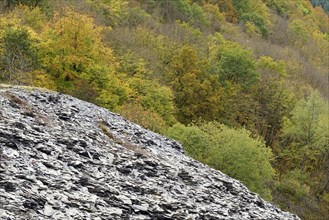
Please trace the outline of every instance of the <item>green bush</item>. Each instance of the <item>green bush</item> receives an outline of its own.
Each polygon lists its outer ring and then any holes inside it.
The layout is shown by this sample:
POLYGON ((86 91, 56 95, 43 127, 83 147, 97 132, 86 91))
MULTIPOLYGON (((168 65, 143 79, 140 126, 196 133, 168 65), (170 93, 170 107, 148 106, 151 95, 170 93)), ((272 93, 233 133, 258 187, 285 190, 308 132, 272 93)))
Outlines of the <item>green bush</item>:
POLYGON ((167 130, 167 135, 179 141, 183 144, 184 148, 188 154, 197 159, 243 182, 251 190, 256 192, 266 199, 271 199, 271 190, 266 186, 268 182, 272 180, 275 174, 275 172, 271 165, 272 154, 271 150, 267 148, 262 140, 257 137, 253 138, 250 132, 245 129, 239 129, 237 130, 218 123, 207 123, 199 126, 195 125, 186 126, 182 125, 176 125, 167 130))

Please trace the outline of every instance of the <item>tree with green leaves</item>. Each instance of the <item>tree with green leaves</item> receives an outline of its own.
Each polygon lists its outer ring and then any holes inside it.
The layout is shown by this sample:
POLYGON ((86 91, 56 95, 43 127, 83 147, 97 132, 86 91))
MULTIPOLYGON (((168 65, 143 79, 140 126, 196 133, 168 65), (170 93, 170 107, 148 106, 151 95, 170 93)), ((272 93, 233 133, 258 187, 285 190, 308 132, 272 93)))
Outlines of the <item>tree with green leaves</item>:
POLYGON ((286 16, 289 15, 289 2, 285 0, 263 0, 264 3, 271 9, 275 11, 280 15, 282 16, 286 16))
POLYGON ((248 187, 262 196, 267 199, 271 199, 271 190, 267 187, 267 183, 273 179, 275 172, 271 165, 271 161, 273 156, 271 150, 267 148, 261 138, 253 137, 251 133, 245 129, 239 129, 237 130, 218 123, 205 123, 207 124, 185 126, 179 124, 168 129, 167 135, 181 142, 189 155, 241 181, 248 187))
POLYGON ((124 0, 86 0, 85 2, 97 13, 97 17, 101 18, 102 22, 106 25, 112 27, 117 25, 122 22, 125 17, 127 13, 128 9, 127 4, 128 6, 128 1, 124 0))
POLYGON ((180 142, 183 146, 187 154, 193 158, 202 162, 205 162, 209 155, 211 137, 208 133, 203 131, 196 125, 187 126, 180 124, 175 124, 166 131, 166 135, 180 142))
POLYGON ((271 57, 263 56, 257 61, 256 66, 257 70, 261 75, 260 82, 254 87, 253 96, 257 104, 254 111, 255 117, 253 117, 253 123, 258 134, 265 138, 266 144, 274 150, 279 146, 280 134, 283 127, 284 118, 289 116, 292 109, 295 103, 295 98, 291 91, 288 90, 286 81, 287 75, 285 62, 281 60, 275 61, 271 57))
POLYGON ((326 200, 329 194, 329 179, 328 175, 329 163, 329 105, 327 100, 323 99, 319 93, 316 91, 311 93, 308 97, 299 101, 291 112, 291 117, 286 118, 282 132, 281 152, 278 154, 276 167, 280 174, 275 191, 275 200, 284 206, 289 206, 294 209, 298 215, 306 219, 324 219, 322 214, 328 212, 328 200, 326 200))
POLYGON ((323 158, 329 153, 329 107, 328 102, 322 98, 318 92, 314 92, 305 100, 300 100, 296 105, 292 112, 291 111, 292 116, 290 119, 286 119, 283 130, 283 142, 285 158, 289 159, 289 167, 294 168, 298 168, 304 171, 313 171, 321 168, 321 163, 323 162, 323 158))
MULTIPOLYGON (((117 86, 110 87, 112 81, 121 81, 117 78, 113 79, 114 73, 117 63, 112 53, 111 49, 103 45, 101 34, 102 28, 94 24, 93 19, 88 16, 79 14, 67 8, 65 12, 65 16, 58 18, 55 23, 43 32, 42 37, 44 41, 42 49, 42 56, 43 66, 45 70, 54 80, 58 90, 69 94, 76 95, 80 98, 90 101, 100 100, 105 94, 116 93, 116 97, 125 94, 117 86)), ((100 102, 104 105, 108 101, 100 102)))
POLYGON ((154 112, 158 114, 163 120, 167 125, 171 125, 176 122, 176 119, 174 118, 175 108, 173 100, 174 98, 172 90, 169 87, 161 85, 155 81, 148 80, 140 76, 134 76, 128 80, 129 86, 133 91, 131 96, 128 102, 133 103, 140 106, 145 110, 149 110, 154 112))
POLYGON ((255 62, 252 56, 252 51, 245 49, 238 44, 234 42, 226 40, 220 33, 216 33, 209 37, 209 49, 210 71, 211 74, 214 74, 219 76, 221 84, 225 87, 227 84, 231 84, 238 85, 245 89, 249 88, 253 85, 258 82, 259 78, 259 74, 256 70, 255 66, 255 62))
POLYGON ((265 19, 262 16, 255 13, 245 13, 241 15, 241 21, 245 22, 243 23, 249 22, 253 23, 263 37, 267 37, 269 31, 266 25, 265 19))
POLYGON ((206 64, 203 60, 199 60, 196 50, 192 46, 185 45, 176 52, 169 65, 169 70, 165 77, 166 77, 174 93, 174 99, 177 110, 177 119, 182 123, 187 124, 193 121, 199 120, 200 118, 209 121, 213 120, 218 116, 221 90, 218 80, 218 76, 214 75, 209 75, 206 71, 206 64))
POLYGON ((255 67, 255 63, 252 58, 252 54, 251 51, 246 50, 239 47, 224 47, 220 53, 220 65, 221 69, 220 76, 221 82, 225 85, 227 80, 228 81, 234 84, 238 84, 245 88, 249 87, 256 83, 259 79, 259 73, 256 72, 255 67))
POLYGON ((0 54, 0 67, 2 70, 0 75, 0 79, 3 81, 15 84, 26 84, 28 79, 28 73, 36 68, 39 64, 38 50, 37 49, 34 42, 31 37, 27 29, 21 28, 7 28, 4 33, 1 40, 2 42, 2 54, 0 54))

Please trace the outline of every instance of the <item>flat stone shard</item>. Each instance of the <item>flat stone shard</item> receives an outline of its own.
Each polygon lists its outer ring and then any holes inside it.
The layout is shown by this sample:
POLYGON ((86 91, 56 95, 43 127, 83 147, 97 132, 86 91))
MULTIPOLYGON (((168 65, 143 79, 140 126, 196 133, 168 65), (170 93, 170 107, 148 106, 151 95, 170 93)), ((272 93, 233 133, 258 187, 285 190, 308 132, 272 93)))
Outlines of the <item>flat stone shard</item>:
POLYGON ((43 90, 31 89, 27 90, 16 87, 0 87, 0 220, 41 219, 138 219, 167 220, 177 219, 206 220, 215 219, 300 219, 296 216, 280 210, 250 191, 239 182, 186 156, 180 144, 140 127, 107 110, 65 95, 43 90))

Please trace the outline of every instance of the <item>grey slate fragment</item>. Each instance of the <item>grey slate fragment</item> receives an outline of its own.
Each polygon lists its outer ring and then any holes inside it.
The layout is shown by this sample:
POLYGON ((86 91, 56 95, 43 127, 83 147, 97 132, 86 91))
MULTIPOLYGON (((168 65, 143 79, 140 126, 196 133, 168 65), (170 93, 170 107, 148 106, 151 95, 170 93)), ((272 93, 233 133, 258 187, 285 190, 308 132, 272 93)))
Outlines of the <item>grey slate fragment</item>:
POLYGON ((202 164, 186 156, 180 144, 154 133, 126 120, 122 117, 99 107, 59 93, 35 89, 25 89, 16 87, 0 88, 0 220, 41 219, 165 219, 270 219, 300 219, 296 216, 283 211, 263 200, 256 194, 251 192, 240 182, 202 164))

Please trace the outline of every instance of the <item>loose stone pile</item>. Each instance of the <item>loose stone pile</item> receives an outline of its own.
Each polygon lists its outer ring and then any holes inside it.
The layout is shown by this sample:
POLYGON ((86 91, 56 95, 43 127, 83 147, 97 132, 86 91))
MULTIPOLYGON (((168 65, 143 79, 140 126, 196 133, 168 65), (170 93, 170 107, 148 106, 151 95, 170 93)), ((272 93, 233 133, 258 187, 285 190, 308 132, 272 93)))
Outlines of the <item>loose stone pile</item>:
POLYGON ((186 156, 183 151, 181 145, 176 142, 144 129, 107 110, 65 95, 48 91, 0 86, 0 219, 12 220, 25 219, 90 219, 94 220, 107 219, 162 219, 265 219, 299 219, 297 216, 284 212, 263 200, 256 194, 251 192, 239 182, 186 156))

